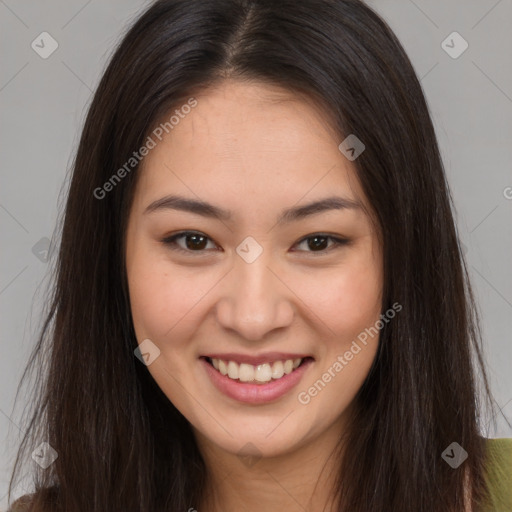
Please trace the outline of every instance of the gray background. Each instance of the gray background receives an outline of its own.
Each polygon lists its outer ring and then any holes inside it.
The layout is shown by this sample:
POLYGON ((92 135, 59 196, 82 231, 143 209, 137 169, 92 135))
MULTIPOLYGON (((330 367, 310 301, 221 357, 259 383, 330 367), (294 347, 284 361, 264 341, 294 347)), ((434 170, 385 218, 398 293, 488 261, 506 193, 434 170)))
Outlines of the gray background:
MULTIPOLYGON (((1 140, 1 159, 0 220, 2 243, 0 274, 0 307, 2 316, 0 374, 0 511, 5 509, 8 478, 22 431, 20 416, 30 398, 22 395, 13 411, 15 390, 40 326, 41 292, 48 279, 44 254, 55 227, 58 209, 65 199, 61 192, 77 143, 87 106, 113 48, 128 24, 151 2, 139 0, 54 0, 44 1, 0 0, 1 72, 0 76, 1 140), (58 42, 58 49, 46 59, 41 58, 30 45, 45 30, 58 42)), ((512 327, 512 69, 512 0, 374 0, 368 2, 390 25, 404 46, 422 83, 435 125, 449 182, 454 196, 459 233, 464 246, 482 317, 485 346, 496 402, 512 421, 512 346, 510 338, 512 327), (470 46, 457 58, 451 57, 440 44, 454 31, 460 33, 470 46)), ((503 420, 488 437, 512 437, 512 431, 503 420)), ((452 52, 462 49, 461 40, 447 38, 452 52)), ((24 492, 26 484, 20 483, 15 496, 24 492)))

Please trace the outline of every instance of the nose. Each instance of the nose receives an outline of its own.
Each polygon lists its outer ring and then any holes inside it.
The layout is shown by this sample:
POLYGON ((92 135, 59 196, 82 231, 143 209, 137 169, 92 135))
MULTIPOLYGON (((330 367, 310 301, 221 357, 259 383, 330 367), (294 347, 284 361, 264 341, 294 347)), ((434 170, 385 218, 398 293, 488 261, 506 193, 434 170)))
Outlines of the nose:
POLYGON ((294 294, 286 285, 286 281, 279 271, 273 269, 271 260, 265 255, 271 251, 264 251, 253 263, 248 263, 242 258, 237 256, 233 268, 223 281, 222 295, 218 301, 216 309, 217 321, 226 329, 235 331, 239 337, 253 341, 262 340, 270 332, 290 325, 294 315, 293 300, 294 294))

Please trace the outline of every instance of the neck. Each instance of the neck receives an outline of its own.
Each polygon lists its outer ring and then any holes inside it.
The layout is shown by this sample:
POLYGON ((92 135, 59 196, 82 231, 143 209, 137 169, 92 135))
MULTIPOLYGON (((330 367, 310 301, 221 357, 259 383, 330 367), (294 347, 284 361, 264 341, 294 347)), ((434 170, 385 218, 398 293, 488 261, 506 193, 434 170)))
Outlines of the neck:
POLYGON ((336 501, 332 491, 339 473, 340 451, 336 449, 342 434, 341 421, 332 425, 330 429, 305 445, 278 456, 243 461, 237 454, 228 453, 195 431, 197 441, 207 468, 207 482, 202 501, 197 509, 212 512, 233 512, 243 510, 247 512, 280 512, 284 509, 288 512, 331 512, 335 510, 336 501))

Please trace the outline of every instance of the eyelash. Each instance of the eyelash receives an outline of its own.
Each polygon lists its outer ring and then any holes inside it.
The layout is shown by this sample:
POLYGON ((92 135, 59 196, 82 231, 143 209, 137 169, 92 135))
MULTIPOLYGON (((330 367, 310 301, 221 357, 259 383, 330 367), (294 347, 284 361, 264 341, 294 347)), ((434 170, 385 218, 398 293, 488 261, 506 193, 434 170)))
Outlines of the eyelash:
MULTIPOLYGON (((184 238, 189 235, 196 235, 203 236, 212 242, 212 240, 204 234, 200 232, 188 231, 183 231, 162 239, 161 242, 167 247, 175 251, 188 254, 207 252, 207 249, 198 250, 196 251, 185 249, 179 246, 176 241, 181 238, 184 238)), ((333 250, 349 245, 350 241, 349 239, 334 236, 322 233, 314 233, 307 236, 298 241, 296 245, 300 244, 315 237, 320 237, 332 240, 333 244, 326 249, 315 251, 301 251, 304 252, 309 252, 313 254, 323 255, 329 253, 333 250)))

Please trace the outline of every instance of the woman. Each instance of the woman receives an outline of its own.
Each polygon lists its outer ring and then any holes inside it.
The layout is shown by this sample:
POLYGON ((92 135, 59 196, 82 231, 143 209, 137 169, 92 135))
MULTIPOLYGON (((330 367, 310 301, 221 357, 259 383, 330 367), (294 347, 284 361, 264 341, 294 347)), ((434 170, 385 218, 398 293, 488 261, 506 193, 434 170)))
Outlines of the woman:
POLYGON ((35 355, 48 354, 49 367, 41 377, 41 394, 14 470, 24 451, 38 447, 33 458, 41 458, 31 510, 225 511, 229 510, 394 511, 476 511, 504 505, 501 473, 512 449, 507 441, 489 441, 480 436, 477 371, 489 396, 473 299, 452 216, 450 196, 434 131, 422 90, 404 50, 388 26, 361 1, 165 0, 155 2, 134 24, 113 56, 91 104, 76 157, 64 218, 53 301, 35 355))

